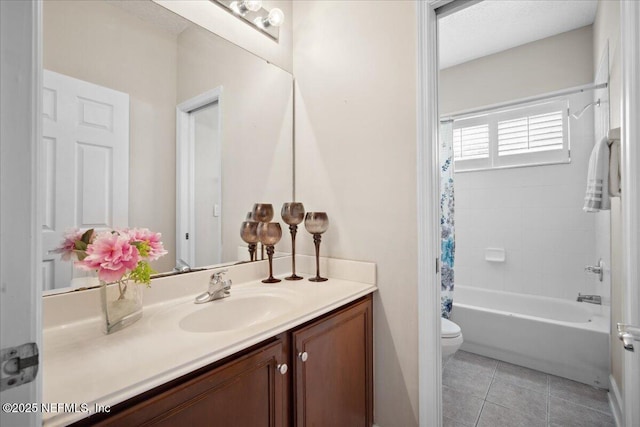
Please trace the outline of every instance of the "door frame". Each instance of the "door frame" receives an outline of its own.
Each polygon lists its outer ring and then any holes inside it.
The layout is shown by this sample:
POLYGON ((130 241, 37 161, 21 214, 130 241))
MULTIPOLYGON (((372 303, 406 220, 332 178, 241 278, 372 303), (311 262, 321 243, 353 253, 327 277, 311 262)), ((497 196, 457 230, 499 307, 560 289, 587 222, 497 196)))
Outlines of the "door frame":
POLYGON ((418 314, 418 371, 419 423, 420 427, 442 426, 442 374, 441 347, 440 276, 437 266, 440 256, 439 233, 439 175, 437 166, 439 161, 438 139, 439 129, 438 104, 438 78, 437 25, 436 8, 452 1, 417 1, 418 38, 417 43, 417 161, 417 234, 418 246, 417 250, 418 266, 417 278, 418 314))
MULTIPOLYGON (((40 350, 39 369, 34 381, 2 392, 1 402, 20 402, 25 403, 42 401, 42 310, 41 223, 43 206, 40 179, 41 154, 42 66, 42 37, 41 33, 42 11, 42 1, 2 2, 4 25, 0 26, 1 39, 11 58, 11 66, 7 66, 8 73, 0 73, 3 89, 3 106, 9 105, 15 114, 3 113, 3 137, 9 137, 0 139, 2 156, 11 160, 2 163, 2 175, 6 179, 0 199, 0 214, 2 221, 3 241, 13 242, 10 250, 0 250, 0 269, 2 273, 2 296, 3 318, 8 315, 12 322, 0 322, 3 329, 1 348, 12 347, 28 342, 35 342, 40 350), (18 331, 6 336, 5 331, 10 328, 18 331), (8 125, 4 120, 11 120, 8 125)), ((7 413, 1 411, 0 419, 10 424, 37 426, 42 425, 42 415, 39 410, 31 413, 7 413)))
MULTIPOLYGON (((193 142, 194 131, 191 121, 190 113, 209 104, 218 103, 218 118, 217 137, 221 147, 222 141, 222 101, 223 87, 219 86, 213 89, 200 94, 181 103, 176 108, 176 253, 176 260, 184 260, 193 268, 195 261, 195 240, 190 238, 187 242, 183 237, 186 233, 193 232, 195 224, 195 211, 189 207, 194 207, 195 199, 195 178, 192 172, 195 168, 195 148, 193 142)), ((222 223, 225 219, 221 216, 218 226, 217 241, 218 247, 222 248, 222 223)), ((218 170, 222 170, 221 155, 214 165, 218 170)), ((218 194, 222 194, 222 179, 219 183, 218 194)))
MULTIPOLYGON (((421 427, 442 425, 442 390, 440 332, 440 279, 435 260, 439 258, 439 232, 437 225, 439 205, 438 142, 438 81, 437 22, 436 9, 446 6, 447 14, 477 2, 477 0, 430 0, 417 2, 418 35, 417 50, 417 154, 418 308, 419 423, 421 427)), ((640 323, 640 272, 638 268, 638 259, 640 255, 640 142, 640 123, 636 120, 640 115, 640 56, 639 48, 640 32, 640 3, 621 0, 620 38, 622 59, 622 121, 621 156, 623 191, 622 205, 623 255, 624 262, 623 281, 626 285, 625 321, 640 323)), ((629 376, 640 378, 637 362, 632 361, 632 353, 625 356, 625 413, 626 425, 637 425, 640 421, 640 408, 634 403, 640 401, 640 384, 636 381, 628 381, 629 376)))
MULTIPOLYGON (((640 322, 640 273, 638 264, 640 256, 640 125, 638 118, 640 114, 640 3, 633 1, 620 1, 620 47, 622 75, 621 137, 622 233, 622 250, 623 266, 622 281, 625 287, 624 295, 626 302, 623 316, 625 322, 638 326, 640 322)), ((640 357, 638 347, 635 353, 624 351, 623 401, 624 399, 623 416, 627 426, 640 425, 640 408, 637 404, 640 400, 640 357)))

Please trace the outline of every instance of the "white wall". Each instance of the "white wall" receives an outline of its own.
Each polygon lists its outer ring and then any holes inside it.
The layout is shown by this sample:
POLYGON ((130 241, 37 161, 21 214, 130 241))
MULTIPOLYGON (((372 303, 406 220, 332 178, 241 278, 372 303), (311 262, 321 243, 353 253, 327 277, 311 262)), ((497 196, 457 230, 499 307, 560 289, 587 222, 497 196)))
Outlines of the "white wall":
MULTIPOLYGON (((309 211, 328 211, 330 227, 323 237, 321 253, 328 256, 377 262, 377 281, 379 289, 374 298, 374 333, 375 423, 383 427, 409 427, 417 425, 418 393, 416 215, 416 6, 414 1, 294 1, 294 71, 298 88, 296 95, 296 165, 297 197, 309 211)), ((311 238, 304 230, 299 236, 301 253, 313 254, 311 238)))
MULTIPOLYGON (((574 299, 579 292, 608 295, 593 276, 584 273, 584 266, 596 264, 596 216, 582 212, 589 155, 595 142, 593 123, 594 112, 592 108, 578 120, 570 118, 571 164, 455 173, 456 197, 456 284, 561 298, 574 299), (489 247, 505 248, 507 260, 503 263, 492 263, 485 260, 484 251, 489 247)), ((592 27, 588 26, 443 70, 441 76, 441 105, 443 111, 453 112, 525 97, 593 82, 592 27)), ((571 111, 578 111, 592 100, 592 93, 572 96, 571 111)))
POLYGON ((440 91, 440 114, 448 114, 468 109, 545 93, 593 82, 592 26, 588 26, 563 33, 442 70, 439 77, 440 91))
MULTIPOLYGON (((456 223, 456 284, 561 298, 575 299, 578 292, 601 294, 593 276, 584 272, 584 265, 595 265, 595 215, 582 212, 588 161, 593 142, 593 113, 586 113, 580 120, 570 119, 571 151, 571 164, 566 164, 472 172, 455 173, 456 223), (507 260, 503 263, 488 262, 484 258, 484 250, 489 247, 505 248, 507 260)), ((590 94, 582 94, 573 105, 583 105, 590 102, 590 94)))

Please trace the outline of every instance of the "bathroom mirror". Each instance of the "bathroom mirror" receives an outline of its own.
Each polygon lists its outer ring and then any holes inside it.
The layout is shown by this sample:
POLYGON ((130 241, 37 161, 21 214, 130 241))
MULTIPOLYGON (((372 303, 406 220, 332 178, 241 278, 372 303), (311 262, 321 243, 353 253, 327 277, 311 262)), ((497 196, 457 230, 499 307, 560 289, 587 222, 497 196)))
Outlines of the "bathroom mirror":
MULTIPOLYGON (((69 228, 144 227, 160 233, 168 254, 151 265, 159 273, 171 273, 179 257, 193 268, 211 267, 250 259, 239 234, 240 225, 255 202, 273 203, 276 212, 284 202, 292 200, 293 187, 292 88, 293 76, 280 68, 150 1, 70 1, 52 0, 43 3, 43 192, 45 196, 43 226, 43 270, 45 294, 70 289, 75 273, 71 263, 51 253, 69 228)), ((281 253, 289 252, 287 238, 276 249, 281 253)), ((87 285, 80 277, 75 287, 87 285)))

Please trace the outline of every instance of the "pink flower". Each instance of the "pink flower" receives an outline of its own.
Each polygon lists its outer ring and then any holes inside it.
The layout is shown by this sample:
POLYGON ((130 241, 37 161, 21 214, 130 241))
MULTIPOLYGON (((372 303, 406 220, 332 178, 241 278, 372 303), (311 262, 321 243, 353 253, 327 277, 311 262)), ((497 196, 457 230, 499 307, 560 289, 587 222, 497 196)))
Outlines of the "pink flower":
POLYGON ((86 270, 97 270, 99 279, 106 282, 112 282, 120 280, 128 271, 135 269, 140 258, 139 252, 135 246, 130 243, 131 236, 124 232, 117 233, 107 232, 102 232, 97 235, 92 243, 87 249, 87 257, 82 260, 75 263, 77 267, 86 270))
POLYGON ((169 253, 164 248, 161 239, 161 233, 155 233, 146 228, 140 229, 136 228, 125 231, 131 236, 131 242, 145 242, 148 246, 148 252, 146 257, 149 261, 153 261, 169 253))
POLYGON ((77 260, 77 256, 75 252, 76 248, 76 241, 81 240, 82 236, 84 232, 77 229, 71 229, 66 232, 64 236, 64 240, 60 243, 62 245, 52 251, 56 253, 62 254, 61 259, 65 261, 69 261, 73 257, 77 260))

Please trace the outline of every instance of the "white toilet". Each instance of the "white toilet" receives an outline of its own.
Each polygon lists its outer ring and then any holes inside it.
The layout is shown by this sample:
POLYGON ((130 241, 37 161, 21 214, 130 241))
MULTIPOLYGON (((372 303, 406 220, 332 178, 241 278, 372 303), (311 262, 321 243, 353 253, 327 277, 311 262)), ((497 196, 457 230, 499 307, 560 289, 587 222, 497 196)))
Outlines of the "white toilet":
POLYGON ((441 337, 442 359, 442 364, 443 366, 450 357, 459 349, 463 342, 463 336, 460 327, 455 323, 447 319, 443 318, 441 320, 441 337))

